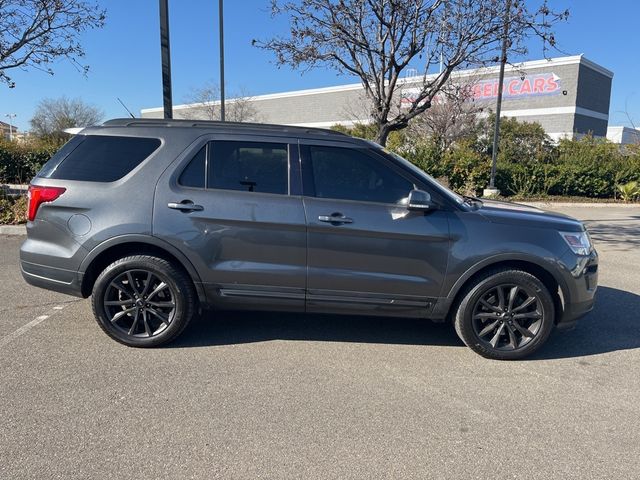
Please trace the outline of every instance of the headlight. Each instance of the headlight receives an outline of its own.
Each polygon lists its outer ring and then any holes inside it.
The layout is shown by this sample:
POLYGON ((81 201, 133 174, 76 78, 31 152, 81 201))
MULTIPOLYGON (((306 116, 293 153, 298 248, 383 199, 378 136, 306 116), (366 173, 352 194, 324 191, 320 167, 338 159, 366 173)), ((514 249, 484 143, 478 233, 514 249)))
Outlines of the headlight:
POLYGON ((561 236, 569 246, 574 253, 578 255, 589 255, 592 248, 591 240, 587 232, 583 231, 584 232, 559 232, 561 236))

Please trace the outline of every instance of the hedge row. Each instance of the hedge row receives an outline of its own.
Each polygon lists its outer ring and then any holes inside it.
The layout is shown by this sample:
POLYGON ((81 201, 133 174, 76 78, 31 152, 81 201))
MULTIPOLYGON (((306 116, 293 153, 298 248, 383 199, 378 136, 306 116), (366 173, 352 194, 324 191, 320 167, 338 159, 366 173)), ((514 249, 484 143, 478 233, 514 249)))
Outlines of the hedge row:
MULTIPOLYGON (((640 148, 628 148, 624 150, 609 142, 585 137, 579 140, 564 140, 552 149, 547 159, 541 160, 520 157, 507 159, 500 155, 497 166, 496 186, 504 196, 528 197, 553 195, 598 198, 617 198, 617 186, 632 181, 640 181, 640 148)), ((461 193, 478 194, 488 185, 491 167, 491 158, 488 153, 479 151, 472 144, 463 142, 444 152, 428 145, 410 149, 402 153, 405 157, 433 176, 447 182, 451 188, 461 193)))
POLYGON ((46 161, 60 148, 61 143, 36 141, 29 143, 24 143, 0 141, 0 183, 7 184, 23 184, 28 183, 35 175, 46 161))

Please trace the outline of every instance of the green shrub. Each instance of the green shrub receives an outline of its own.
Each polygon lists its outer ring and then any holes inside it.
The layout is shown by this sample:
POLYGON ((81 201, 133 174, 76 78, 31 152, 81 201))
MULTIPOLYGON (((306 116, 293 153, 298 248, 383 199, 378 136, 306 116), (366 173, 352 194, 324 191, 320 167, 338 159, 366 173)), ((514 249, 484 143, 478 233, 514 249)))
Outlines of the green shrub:
POLYGON ((60 143, 49 141, 35 141, 27 143, 0 141, 0 183, 22 184, 30 181, 40 169, 60 147, 60 143))
POLYGON ((444 154, 442 162, 447 166, 448 174, 441 176, 445 176, 449 179, 450 188, 460 193, 470 195, 477 195, 488 184, 491 170, 491 159, 486 155, 476 151, 468 143, 463 142, 448 151, 444 154))
POLYGON ((640 184, 636 181, 632 181, 625 184, 619 185, 617 187, 620 193, 622 200, 627 201, 632 201, 639 197, 640 197, 640 184))
POLYGON ((26 222, 27 210, 28 204, 27 204, 27 195, 21 195, 23 196, 16 197, 0 196, 0 224, 17 224, 26 222))

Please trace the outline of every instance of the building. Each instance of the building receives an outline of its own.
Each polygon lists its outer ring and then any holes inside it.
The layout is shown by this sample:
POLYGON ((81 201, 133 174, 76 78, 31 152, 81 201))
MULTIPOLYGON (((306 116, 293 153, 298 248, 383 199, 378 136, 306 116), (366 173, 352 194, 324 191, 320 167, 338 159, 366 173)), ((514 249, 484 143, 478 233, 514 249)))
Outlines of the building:
POLYGON ((612 142, 623 145, 634 144, 640 144, 640 129, 632 128, 624 126, 608 126, 607 131, 606 138, 612 142))
MULTIPOLYGON (((502 114, 522 121, 539 122, 550 136, 555 139, 565 137, 572 138, 589 133, 598 136, 605 137, 607 133, 610 97, 613 72, 579 55, 525 62, 515 66, 507 66, 505 75, 502 114)), ((249 101, 261 122, 316 127, 329 127, 336 124, 349 125, 368 122, 363 88, 360 83, 330 87, 287 92, 250 97, 249 101)), ((499 66, 479 69, 459 71, 452 76, 452 82, 465 87, 470 93, 470 100, 486 112, 494 109, 497 95, 499 66)), ((199 118, 198 111, 202 104, 174 105, 174 118, 199 118)), ((416 91, 416 82, 421 81, 421 76, 402 78, 400 106, 416 91)), ((163 108, 150 108, 141 110, 142 118, 162 118, 163 108)), ((238 100, 228 99, 230 104, 238 100)))
POLYGON ((16 126, 0 121, 0 139, 4 139, 8 140, 14 138, 18 135, 18 129, 16 126))

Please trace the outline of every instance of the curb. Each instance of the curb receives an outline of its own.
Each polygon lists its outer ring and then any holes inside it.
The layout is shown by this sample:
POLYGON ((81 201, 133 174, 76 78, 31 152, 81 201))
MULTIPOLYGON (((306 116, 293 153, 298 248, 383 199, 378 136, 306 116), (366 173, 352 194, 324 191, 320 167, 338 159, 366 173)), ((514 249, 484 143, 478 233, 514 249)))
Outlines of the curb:
POLYGON ((8 184, 0 183, 0 191, 4 192, 5 195, 22 195, 27 193, 29 185, 25 184, 8 184))
POLYGON ((20 225, 0 225, 0 235, 26 235, 26 224, 20 225))
POLYGON ((568 207, 581 208, 611 208, 609 207, 618 208, 640 208, 640 204, 636 203, 620 203, 594 202, 590 203, 586 202, 541 202, 514 202, 540 208, 568 207))

